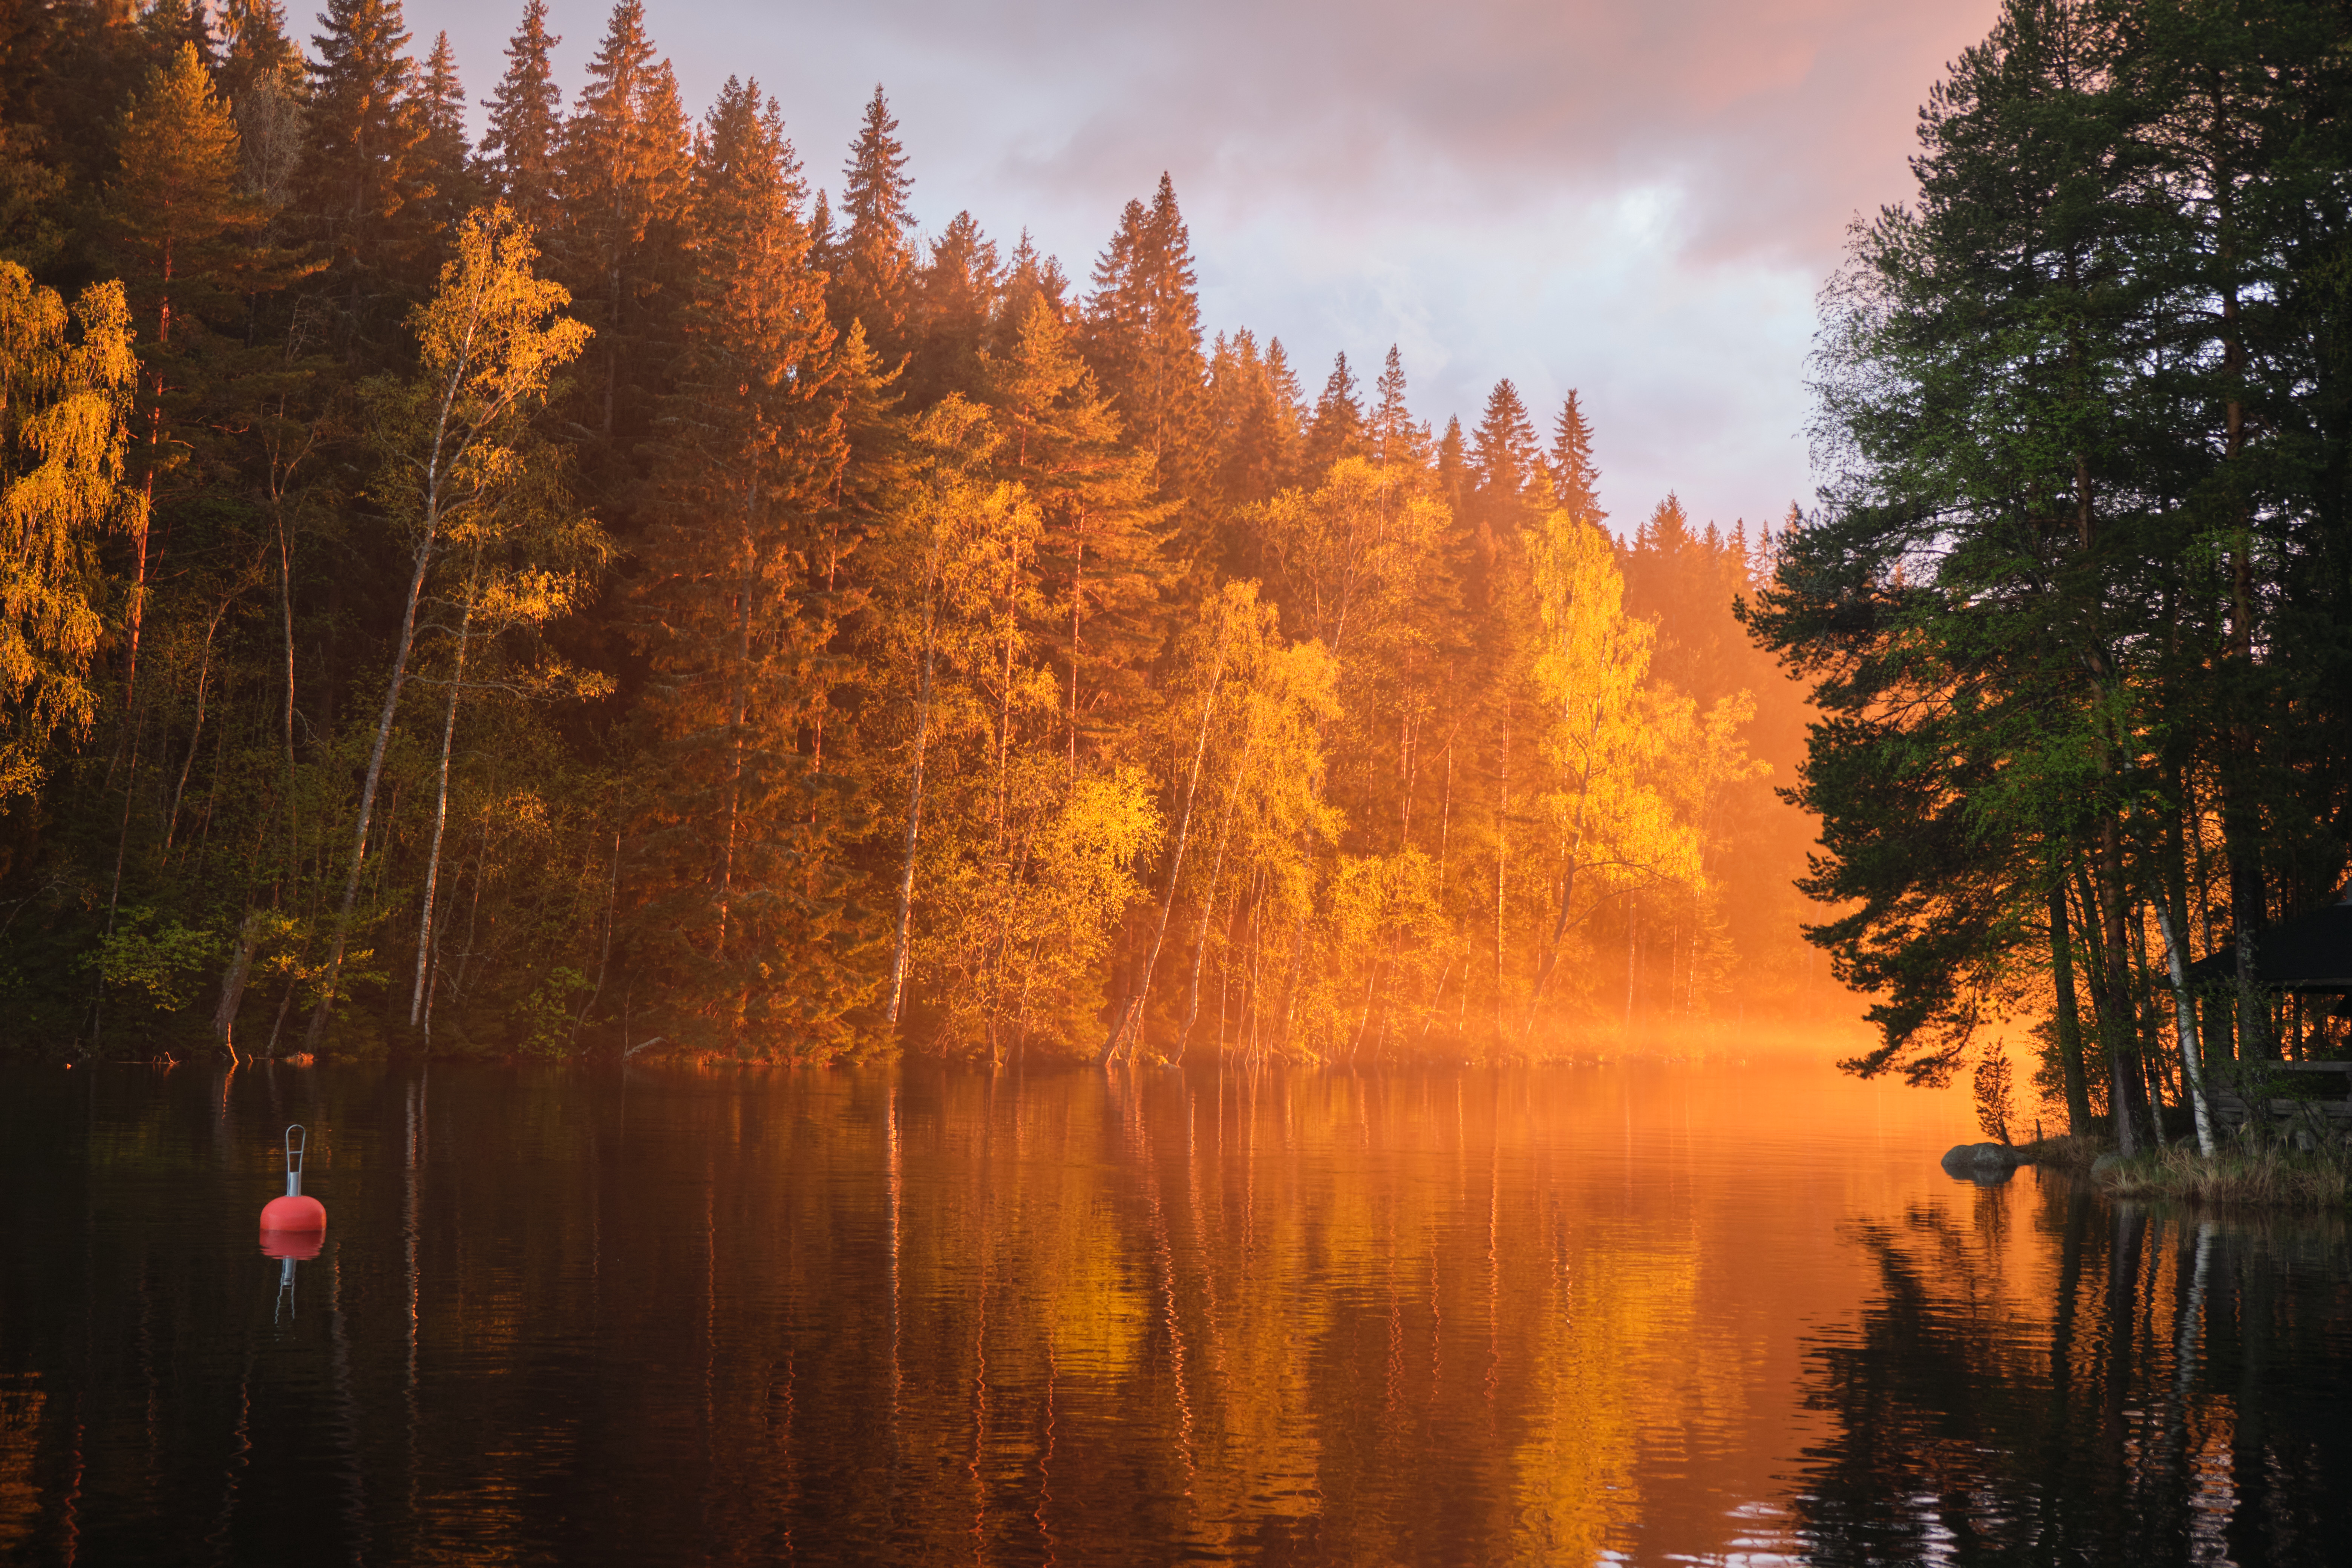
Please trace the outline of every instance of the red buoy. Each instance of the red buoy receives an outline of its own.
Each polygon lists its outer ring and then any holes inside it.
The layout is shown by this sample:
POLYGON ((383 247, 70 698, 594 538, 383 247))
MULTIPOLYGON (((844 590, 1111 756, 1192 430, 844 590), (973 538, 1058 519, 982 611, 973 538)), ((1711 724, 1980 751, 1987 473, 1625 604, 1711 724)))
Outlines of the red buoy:
POLYGON ((298 1193, 272 1199, 261 1213, 260 1228, 266 1232, 320 1232, 325 1228, 326 1217, 322 1205, 315 1199, 298 1193))
POLYGON ((326 1216, 322 1205, 300 1192, 302 1163, 307 1144, 307 1130, 298 1123, 288 1127, 285 1139, 287 1194, 269 1202, 260 1215, 260 1228, 264 1236, 264 1249, 273 1257, 285 1256, 307 1241, 310 1250, 299 1256, 315 1257, 318 1247, 314 1238, 325 1229, 326 1216), (271 1250, 272 1240, 278 1241, 279 1250, 271 1250))

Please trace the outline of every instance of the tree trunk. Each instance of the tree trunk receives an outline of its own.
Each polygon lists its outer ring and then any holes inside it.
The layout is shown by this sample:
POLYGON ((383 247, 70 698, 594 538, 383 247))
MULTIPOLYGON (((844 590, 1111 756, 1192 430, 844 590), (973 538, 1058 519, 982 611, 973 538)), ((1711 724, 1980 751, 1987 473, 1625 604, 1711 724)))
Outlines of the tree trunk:
MULTIPOLYGON (((1134 1020, 1135 1041, 1129 1051, 1130 1058, 1141 1043, 1144 1010, 1174 903, 1210 728, 1222 682, 1225 639, 1221 634, 1212 679, 1196 736, 1196 747, 1180 814, 1159 919, 1128 1016, 1134 1020)), ((1120 1044, 1125 1023, 1109 1036, 1097 1058, 1097 1066, 1108 1061, 1120 1044)))
POLYGON ((1496 887, 1495 957, 1496 978, 1495 1028, 1498 1041, 1504 1026, 1506 979, 1505 959, 1508 799, 1508 710, 1507 698, 1501 721, 1500 767, 1496 822, 1496 887))
POLYGON ((899 1021, 908 955, 912 889, 923 799, 924 770, 934 666, 937 605, 935 595, 927 608, 924 663, 918 703, 918 725, 911 772, 909 805, 897 906, 896 932, 887 1019, 894 1025, 899 1021))
POLYGON ((283 713, 283 732, 288 839, 287 877, 289 887, 299 877, 299 810, 296 796, 295 714, 297 696, 295 633, 291 607, 290 572, 290 543, 284 521, 282 505, 274 502, 280 559, 281 609, 284 643, 285 700, 283 713))
POLYGON ((222 991, 213 1021, 215 1034, 234 1061, 237 1058, 232 1034, 250 971, 250 963, 258 942, 261 912, 254 910, 245 919, 222 985, 222 991))
POLYGON ((392 668, 361 797, 346 880, 340 902, 320 995, 305 1032, 305 1050, 315 1050, 334 1001, 362 870, 372 814, 414 640, 416 613, 429 563, 435 531, 429 520, 426 531, 417 547, 392 668))
POLYGON ((436 902, 438 866, 445 837, 455 723, 461 691, 474 595, 471 583, 463 611, 445 718, 444 737, 439 757, 436 798, 422 902, 409 1020, 412 1029, 423 1026, 424 1005, 436 902))
POLYGON ((2119 828, 2111 815, 2102 824, 2095 884, 2103 929, 2101 982, 2095 993, 2110 1063, 2110 1112, 2119 1150, 2127 1158, 2137 1153, 2149 1114, 2132 994, 2126 890, 2119 828))
POLYGON ((2066 900, 2063 879, 2053 879, 2048 898, 2056 1009, 2055 1027, 2071 1135, 2080 1137, 2088 1133, 2090 1114, 2085 1069, 2083 1054, 2066 900))
MULTIPOLYGON (((1222 816, 1217 847, 1204 898, 1200 927, 1195 944, 1195 958, 1187 999, 1185 1022, 1178 1041, 1178 1058, 1182 1060, 1197 1015, 1208 934, 1213 916, 1216 890, 1220 880, 1234 810, 1246 773, 1249 756, 1254 744, 1255 715, 1235 765, 1235 773, 1222 816)), ((1223 1020, 1221 1016, 1219 1035, 1222 1041, 1223 1020)))
POLYGON ((1598 708, 1587 743, 1588 764, 1580 780, 1577 822, 1568 850, 1566 868, 1563 875, 1559 914, 1532 984, 1522 1043, 1531 1040, 1540 1002, 1549 979, 1557 963, 1560 949, 1570 922, 1570 911, 1591 788, 1591 755, 1599 728, 1598 708))
POLYGON ((2156 908, 2159 929, 2167 949, 2166 959, 2172 989, 2186 1094, 2190 1102, 2200 1154, 2210 1160, 2215 1150, 2204 1089, 2200 1044, 2194 1003, 2186 978, 2184 959, 2172 917, 2160 900, 2156 908))
POLYGON ((177 819, 194 758, 199 750, 208 693, 209 655, 220 620, 237 595, 233 590, 209 619, 201 658, 198 689, 188 752, 173 793, 163 847, 168 852, 175 837, 177 819))

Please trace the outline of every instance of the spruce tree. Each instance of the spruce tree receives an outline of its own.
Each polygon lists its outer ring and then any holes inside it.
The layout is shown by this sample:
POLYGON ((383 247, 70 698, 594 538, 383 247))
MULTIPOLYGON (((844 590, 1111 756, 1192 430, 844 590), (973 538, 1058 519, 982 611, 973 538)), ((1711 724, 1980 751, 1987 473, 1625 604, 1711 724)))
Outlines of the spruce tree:
POLYGON ((844 226, 828 256, 833 273, 828 303, 837 322, 863 322, 868 341, 888 366, 912 349, 908 321, 917 276, 911 240, 916 220, 908 205, 913 181, 904 173, 907 158, 881 86, 877 83, 845 164, 841 205, 835 220, 844 226))
POLYGON ((36 78, 13 79, 7 86, 9 123, 44 132, 43 152, 73 191, 89 191, 101 184, 111 163, 110 125, 157 56, 132 7, 105 0, 65 0, 53 8, 42 7, 41 26, 11 52, 11 60, 37 69, 36 78))
POLYGON ((645 712, 660 784, 631 857, 639 972, 659 982, 673 1034, 724 1048, 825 1056, 847 1043, 846 1012, 867 994, 864 944, 872 933, 851 895, 838 836, 855 825, 843 776, 822 773, 802 743, 830 701, 835 616, 821 576, 818 521, 845 454, 839 344, 823 310, 821 275, 812 268, 800 174, 772 101, 762 106, 756 85, 730 79, 701 130, 688 187, 692 264, 676 391, 667 401, 668 427, 632 624, 651 673, 645 712))
POLYGON ((328 260, 321 284, 343 312, 339 337, 347 354, 388 334, 402 304, 424 287, 429 230, 415 203, 424 192, 421 149, 428 130, 409 95, 415 71, 404 51, 409 41, 399 0, 331 0, 313 44, 304 155, 293 176, 292 201, 303 234, 328 260))
POLYGON ((1554 436, 1549 468, 1553 497, 1563 509, 1599 523, 1608 515, 1599 508, 1597 485, 1600 474, 1592 456, 1592 430, 1580 407, 1578 391, 1570 389, 1554 423, 1554 436))
POLYGON ((305 68, 301 56, 285 32, 283 11, 275 0, 234 0, 221 12, 226 46, 216 79, 236 120, 240 142, 245 189, 276 219, 289 199, 306 145, 305 68))
POLYGON ((1168 454, 1183 436, 1202 384, 1204 368, 1195 276, 1189 239, 1170 177, 1163 172, 1150 207, 1131 200, 1123 211, 1118 227, 1096 266, 1087 311, 1087 353, 1136 446, 1157 456, 1168 454))
POLYGON ((509 64, 495 92, 483 105, 489 111, 479 152, 499 194, 520 219, 537 231, 547 231, 555 220, 561 188, 557 157, 562 132, 560 90, 554 81, 551 52, 562 40, 546 29, 547 0, 527 0, 522 19, 505 48, 509 64))
POLYGON ((1299 464, 1300 424, 1295 388, 1277 339, 1261 354, 1255 334, 1245 328, 1218 339, 1211 357, 1207 398, 1210 437, 1214 448, 1213 477, 1216 500, 1228 514, 1225 562, 1228 572, 1253 574, 1244 536, 1229 519, 1241 509, 1269 499, 1292 479, 1299 464))
POLYGON ((581 314, 597 332, 581 423, 600 436, 599 468, 625 461, 658 394, 669 310, 666 290, 683 263, 676 216, 683 207, 690 141, 673 72, 646 36, 641 0, 618 0, 562 138, 562 224, 550 244, 581 314))
POLYGON ((1402 464, 1418 468, 1429 460, 1428 429, 1412 422, 1407 397, 1407 381, 1398 346, 1391 344, 1377 384, 1378 399, 1368 424, 1369 449, 1384 464, 1402 464))
POLYGON ((995 245, 985 237, 969 212, 962 212, 932 245, 930 257, 916 282, 916 342, 906 378, 907 406, 913 412, 930 406, 950 392, 976 395, 981 383, 980 359, 993 326, 1003 277, 995 245))
POLYGON ((1027 230, 1024 229, 1010 258, 1006 262, 989 337, 990 351, 999 353, 1013 342, 1034 299, 1043 298, 1057 314, 1065 314, 1068 280, 1056 259, 1038 252, 1027 230))
POLYGON ((0 258, 31 268, 44 268, 65 244, 62 203, 66 182, 51 144, 48 129, 54 63, 60 43, 54 13, 43 6, 16 6, 0 15, 0 258))
POLYGON ((234 109, 240 110, 247 95, 257 83, 299 77, 303 64, 299 53, 286 32, 285 14, 278 0, 226 0, 219 10, 223 52, 217 73, 218 87, 234 109))
POLYGON ((1306 436, 1303 461, 1309 482, 1318 482, 1326 469, 1341 458, 1362 455, 1367 448, 1363 414, 1353 374, 1343 351, 1336 355, 1333 368, 1318 400, 1306 436))
POLYGON ((184 47, 196 50, 200 63, 209 74, 219 65, 219 46, 206 5, 200 0, 155 0, 140 19, 151 61, 155 66, 168 66, 184 47))
POLYGON ((486 186, 474 164, 465 129, 465 98, 446 32, 436 35, 436 43, 415 81, 412 100, 414 111, 425 131, 417 148, 420 208, 436 237, 451 233, 459 220, 484 200, 486 186))
POLYGON ((1150 616, 1170 572, 1161 537, 1168 509, 1153 502, 1153 458, 1126 447, 1119 421, 1065 321, 1043 296, 1033 297, 1012 348, 989 360, 983 395, 1004 437, 996 458, 1003 474, 1024 484, 1039 503, 1046 524, 1035 554, 1046 589, 1045 622, 1034 633, 1061 665, 1063 741, 1073 786, 1084 758, 1116 741, 1141 707, 1146 669, 1154 639, 1150 616))
POLYGON ((1514 533, 1528 515, 1530 504, 1545 499, 1530 491, 1539 479, 1542 462, 1537 437, 1523 402, 1511 380, 1506 377, 1495 384, 1472 440, 1471 470, 1475 479, 1475 506, 1478 522, 1500 534, 1514 533))

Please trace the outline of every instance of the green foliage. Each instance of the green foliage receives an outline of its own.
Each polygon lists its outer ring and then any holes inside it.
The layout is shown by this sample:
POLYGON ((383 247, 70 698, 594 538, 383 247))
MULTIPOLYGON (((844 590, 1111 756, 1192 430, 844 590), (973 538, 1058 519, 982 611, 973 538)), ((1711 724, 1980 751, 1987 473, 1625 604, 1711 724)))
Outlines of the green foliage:
MULTIPOLYGON (((1921 118, 1918 199, 1857 229, 1848 266, 1824 295, 1816 444, 1834 474, 1820 510, 1781 537, 1776 577, 1748 615, 1757 635, 1812 681, 1821 710, 1795 798, 1822 817, 1823 852, 1805 889, 1832 910, 1812 934, 1852 985, 1874 994, 1880 1045, 1847 1065, 1938 1083, 2002 1014, 2053 1006, 2053 901, 2073 902, 2084 976, 2126 1150, 2168 1076, 2151 1061, 2156 910, 2206 949, 2330 898, 2347 860, 2345 802, 2352 748, 2351 584, 2340 473, 2351 429, 2328 385, 2340 372, 2342 297, 2320 283, 2347 215, 2343 143, 2292 129, 2339 118, 2347 89, 2343 16, 2323 5, 2188 6, 2155 0, 2060 7, 2015 0, 1935 89, 1921 118)), ((2237 1020, 2247 1054, 2270 1051, 2250 995, 2237 1020)))
POLYGON ((138 998, 154 1011, 173 1014, 190 1005, 226 944, 216 933, 192 930, 149 907, 131 907, 119 910, 114 929, 103 934, 94 959, 102 984, 112 992, 138 998))
POLYGON ((567 965, 558 966, 513 1009, 509 1033, 522 1054, 545 1058, 561 1058, 570 1052, 577 1026, 580 994, 592 989, 589 979, 574 968, 567 965))

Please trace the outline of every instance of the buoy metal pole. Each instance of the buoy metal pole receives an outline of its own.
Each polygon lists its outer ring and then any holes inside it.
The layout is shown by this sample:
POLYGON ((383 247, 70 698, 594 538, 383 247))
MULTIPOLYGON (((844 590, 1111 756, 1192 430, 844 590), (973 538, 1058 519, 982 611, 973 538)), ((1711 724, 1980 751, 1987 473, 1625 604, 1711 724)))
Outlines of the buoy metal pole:
MULTIPOLYGON (((299 1123, 289 1126, 285 1135, 286 1195, 269 1201, 260 1215, 260 1228, 266 1239, 269 1233, 299 1233, 307 1236, 323 1232, 327 1219, 322 1205, 301 1193, 301 1176, 307 1145, 307 1130, 299 1123)), ((315 1247, 309 1255, 315 1256, 315 1247)))

